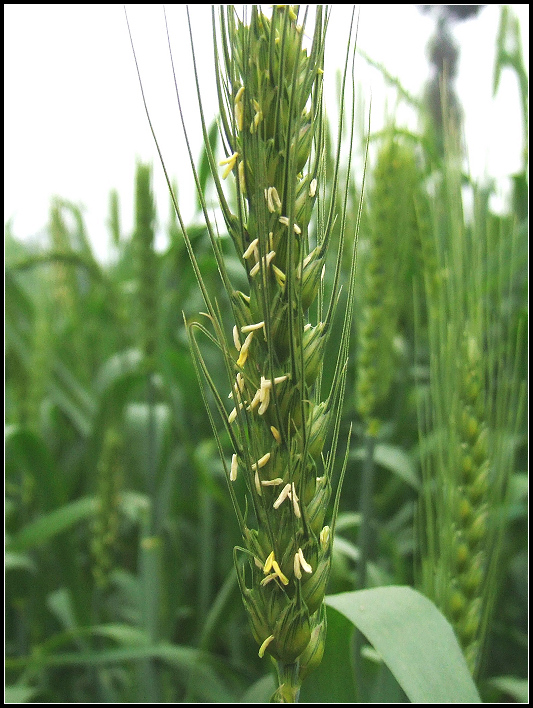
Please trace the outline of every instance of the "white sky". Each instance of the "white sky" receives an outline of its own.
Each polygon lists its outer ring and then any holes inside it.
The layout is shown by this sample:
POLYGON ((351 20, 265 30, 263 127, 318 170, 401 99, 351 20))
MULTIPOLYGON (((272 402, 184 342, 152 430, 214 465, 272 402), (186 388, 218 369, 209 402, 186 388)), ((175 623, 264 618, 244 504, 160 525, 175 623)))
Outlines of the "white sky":
MULTIPOLYGON (((5 151, 4 221, 12 217, 14 234, 25 240, 42 231, 46 224, 53 194, 84 205, 88 233, 100 258, 107 257, 109 237, 107 225, 109 191, 115 187, 120 194, 122 230, 130 232, 133 222, 133 191, 136 159, 154 164, 154 185, 160 220, 166 223, 169 211, 168 193, 143 108, 122 5, 9 5, 4 5, 5 151)), ((475 19, 453 24, 453 34, 460 47, 460 62, 456 88, 466 114, 465 127, 471 173, 476 178, 504 178, 521 168, 522 129, 517 82, 511 71, 503 71, 497 96, 492 100, 492 82, 500 5, 488 5, 475 19)), ((149 105, 170 175, 176 178, 186 217, 192 216, 193 194, 189 187, 191 179, 173 87, 162 5, 129 5, 127 10, 149 105)), ((415 5, 373 5, 361 5, 358 46, 400 79, 407 90, 419 96, 430 74, 425 47, 436 26, 433 15, 422 14, 415 5)), ((167 7, 174 58, 178 68, 178 80, 196 160, 200 156, 201 146, 195 90, 192 84, 185 6, 180 4, 167 7)), ((202 97, 208 121, 216 113, 216 90, 213 80, 210 5, 193 5, 191 13, 197 56, 201 64, 202 97)), ((396 91, 386 88, 380 73, 358 58, 356 74, 365 112, 372 96, 372 130, 377 130, 396 105, 396 91)), ((352 5, 334 5, 327 40, 326 75, 331 93, 327 106, 335 103, 335 69, 342 64, 352 5)), ((529 5, 510 5, 521 21, 523 53, 528 58, 529 5)), ((397 123, 416 129, 416 116, 403 108, 397 114, 397 123)), ((506 180, 498 183, 505 192, 506 180)))

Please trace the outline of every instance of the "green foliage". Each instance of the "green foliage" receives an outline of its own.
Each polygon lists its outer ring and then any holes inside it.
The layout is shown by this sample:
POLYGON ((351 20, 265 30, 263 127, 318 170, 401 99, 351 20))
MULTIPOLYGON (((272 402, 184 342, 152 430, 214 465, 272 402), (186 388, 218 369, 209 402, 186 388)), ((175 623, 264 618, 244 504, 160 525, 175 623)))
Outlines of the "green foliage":
MULTIPOLYGON (((245 177, 248 192, 227 196, 227 227, 182 223, 174 189, 164 248, 153 246, 157 217, 151 192, 151 168, 139 164, 133 187, 136 207, 134 233, 122 231, 118 195, 110 197, 110 263, 100 264, 93 254, 80 207, 57 198, 51 203, 47 246, 40 250, 15 237, 8 223, 5 236, 6 518, 5 593, 6 701, 56 703, 267 702, 279 683, 267 652, 260 660, 241 599, 238 579, 252 575, 240 558, 234 570, 233 548, 243 542, 228 484, 233 452, 242 453, 249 429, 243 423, 237 447, 233 425, 220 424, 207 416, 184 323, 203 333, 201 355, 212 386, 203 392, 207 403, 229 414, 227 361, 202 315, 206 293, 229 354, 231 381, 235 381, 232 329, 237 319, 219 278, 248 294, 253 264, 241 257, 251 239, 230 216, 248 208, 256 173, 245 177)), ((327 319, 330 293, 335 294, 320 384, 307 384, 298 406, 317 406, 341 375, 347 392, 334 424, 334 436, 345 441, 353 428, 349 450, 323 460, 336 481, 347 465, 331 549, 325 613, 318 609, 306 658, 312 666, 323 648, 321 665, 304 677, 300 702, 523 701, 528 698, 527 434, 523 394, 527 368, 527 174, 515 176, 515 198, 507 213, 498 216, 490 210, 490 188, 474 185, 424 137, 390 126, 382 134, 367 136, 377 150, 368 167, 369 192, 362 208, 355 291, 348 296, 353 275, 349 256, 327 269, 306 317, 327 319), (380 421, 369 437, 369 417, 359 404, 364 366, 384 367, 371 417, 380 421), (464 619, 448 612, 450 596, 441 589, 459 589, 479 614, 474 642, 464 640, 464 619), (461 189, 475 193, 473 218, 463 215, 461 189), (342 334, 345 312, 353 305, 356 331, 342 334), (371 300, 380 326, 369 331, 365 312, 371 300), (370 282, 381 264, 387 275, 378 287, 370 282), (364 355, 378 345, 377 359, 364 355), (466 666, 473 666, 477 691, 466 666)), ((218 161, 233 153, 237 85, 220 83, 218 87, 227 105, 226 121, 203 126, 205 147, 198 161, 198 210, 205 212, 209 194, 224 195, 218 161)), ((322 121, 318 227, 328 227, 329 214, 345 204, 347 225, 358 221, 362 175, 352 175, 355 185, 335 191, 350 165, 336 162, 336 145, 322 121)), ((517 30, 504 9, 497 73, 511 65, 524 86, 520 49, 508 56, 504 36, 517 30)), ((245 482, 244 464, 232 486, 241 503, 240 516, 248 525, 253 519, 254 476, 245 482)), ((242 117, 249 151, 258 150, 259 111, 250 96, 242 117)), ((273 360, 259 345, 249 355, 267 369, 258 374, 244 367, 253 397, 273 360)), ((295 254, 293 273, 318 243, 314 222, 309 223, 308 249, 295 254)), ((328 245, 335 254, 342 245, 342 225, 332 219, 328 245)), ((400 98, 425 111, 396 81, 400 98)), ((294 189, 281 173, 277 196, 294 189)), ((345 251, 353 248, 353 236, 346 228, 345 251)), ((308 122, 300 111, 298 135, 308 122)), ((268 190, 261 207, 268 219, 268 190)), ((332 437, 317 440, 328 451, 332 437)), ((294 203, 290 221, 300 225, 294 203)), ((325 513, 335 512, 333 498, 325 513)))
POLYGON ((367 637, 391 671, 412 703, 481 702, 452 629, 445 619, 428 599, 409 587, 390 586, 386 587, 328 596, 327 603, 350 620, 367 637))

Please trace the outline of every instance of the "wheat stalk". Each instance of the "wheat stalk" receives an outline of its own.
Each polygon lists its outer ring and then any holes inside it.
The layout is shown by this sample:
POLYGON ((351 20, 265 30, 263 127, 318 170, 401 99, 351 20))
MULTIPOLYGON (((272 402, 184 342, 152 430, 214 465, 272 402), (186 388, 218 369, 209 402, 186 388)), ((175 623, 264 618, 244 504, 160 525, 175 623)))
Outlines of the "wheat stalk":
MULTIPOLYGON (((226 157, 218 163, 210 148, 196 77, 205 147, 225 222, 246 275, 247 289, 238 291, 232 284, 201 188, 199 196, 233 321, 228 332, 218 304, 208 293, 175 198, 174 206, 206 305, 209 327, 195 320, 186 325, 198 375, 207 385, 232 445, 231 464, 226 463, 223 445, 203 387, 202 391, 222 458, 244 545, 233 550, 238 581, 261 658, 268 653, 277 662, 279 685, 273 701, 296 702, 301 681, 322 659, 326 627, 324 596, 329 575, 334 528, 345 459, 331 517, 327 518, 338 439, 354 298, 355 257, 352 253, 346 308, 334 377, 328 395, 322 396, 321 385, 325 349, 339 295, 348 184, 344 187, 344 212, 335 214, 342 126, 340 119, 337 159, 329 204, 325 204, 325 125, 322 90, 324 50, 328 13, 318 5, 309 49, 303 48, 308 10, 301 12, 298 6, 273 6, 270 18, 253 5, 248 18, 240 19, 232 5, 220 11, 218 33, 213 10, 213 30, 221 131, 226 157), (197 342, 200 334, 217 344, 228 375, 228 391, 218 391, 197 342), (340 215, 341 236, 335 260, 332 292, 325 296, 324 275, 333 226, 340 215), (231 200, 226 196, 223 180, 233 181, 234 195, 231 200), (245 483, 244 510, 237 493, 242 477, 245 483), (311 221, 316 205, 319 219, 311 221)), ((348 42, 343 83, 344 91, 351 48, 348 42)), ((191 156, 196 185, 200 187, 191 156)))

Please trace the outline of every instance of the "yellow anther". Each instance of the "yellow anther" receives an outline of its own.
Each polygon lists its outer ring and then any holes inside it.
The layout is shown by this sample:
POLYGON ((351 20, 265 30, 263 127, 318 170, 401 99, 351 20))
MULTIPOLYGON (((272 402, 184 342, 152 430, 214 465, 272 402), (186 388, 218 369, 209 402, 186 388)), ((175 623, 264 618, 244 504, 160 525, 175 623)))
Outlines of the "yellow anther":
POLYGON ((259 103, 254 99, 253 102, 254 108, 256 112, 250 127, 250 133, 254 133, 263 118, 263 114, 259 103))
POLYGON ((258 389, 255 394, 251 402, 247 408, 247 410, 254 410, 260 403, 261 393, 260 389, 258 389))
POLYGON ((240 344, 238 329, 236 325, 234 325, 233 330, 233 338, 234 344, 238 352, 241 350, 241 342, 240 344))
POLYGON ((258 411, 258 415, 262 416, 266 411, 269 405, 270 397, 268 393, 267 393, 263 401, 262 401, 258 411))
POLYGON ((261 380, 261 385, 259 390, 260 394, 260 399, 261 405, 258 411, 258 415, 263 415, 267 409, 269 404, 270 396, 270 389, 272 385, 271 381, 266 379, 262 375, 261 380))
POLYGON ((275 556, 274 551, 272 551, 267 558, 264 565, 263 570, 265 574, 268 574, 270 570, 272 567, 273 561, 275 560, 275 556))
POLYGON ((320 533, 320 542, 321 546, 324 551, 327 550, 329 544, 330 534, 330 527, 328 526, 324 526, 320 533))
POLYGON ((234 386, 236 392, 242 393, 242 392, 244 388, 244 379, 241 373, 239 371, 236 376, 236 382, 234 386))
POLYGON ((289 582, 288 578, 283 574, 276 560, 272 560, 272 566, 276 575, 278 576, 281 581, 286 586, 289 582))
POLYGON ((260 483, 258 471, 256 469, 255 473, 254 480, 255 487, 258 495, 262 496, 261 484, 260 483))
MULTIPOLYGON (((279 216, 279 221, 282 225, 289 226, 289 220, 287 216, 279 216)), ((301 234, 301 230, 299 226, 295 223, 293 225, 293 229, 295 233, 299 235, 301 234)))
POLYGON ((299 501, 296 492, 294 483, 292 483, 291 492, 289 496, 290 496, 293 506, 294 513, 297 518, 301 518, 301 514, 298 502, 299 501))
POLYGON ((295 576, 299 579, 303 578, 302 577, 301 568, 307 573, 312 573, 312 568, 310 564, 304 558, 302 549, 300 547, 294 557, 293 567, 295 576))
POLYGON ((266 585, 270 582, 276 578, 277 578, 277 574, 276 573, 272 573, 268 575, 261 581, 260 585, 262 586, 262 587, 266 585))
POLYGON ((233 169, 235 165, 237 158, 239 154, 238 152, 234 152, 231 156, 219 162, 219 166, 227 165, 226 169, 221 177, 225 180, 233 169))
POLYGON ((281 437, 279 432, 275 426, 271 426, 270 429, 274 438, 278 444, 281 443, 281 437))
POLYGON ((243 194, 247 193, 246 192, 246 183, 244 171, 244 161, 239 162, 238 171, 238 176, 240 189, 243 194))
POLYGON ((237 477, 238 466, 237 455, 234 453, 232 457, 230 473, 230 481, 236 481, 237 477))
POLYGON ((243 259, 247 259, 253 254, 251 253, 257 252, 257 247, 259 242, 259 238, 255 238, 250 244, 246 250, 243 254, 243 259))
POLYGON ((244 85, 238 91, 235 97, 235 116, 238 129, 242 132, 243 125, 243 121, 244 109, 242 101, 242 96, 244 92, 244 85))
POLYGON ((299 556, 297 552, 294 556, 293 567, 293 571, 296 578, 300 580, 302 578, 302 574, 300 568, 299 556))
POLYGON ((264 320, 260 322, 255 324, 252 324, 241 327, 241 331, 242 333, 246 333, 254 331, 260 329, 265 326, 264 320))
POLYGON ((272 453, 268 452, 260 458, 257 462, 252 464, 252 470, 260 469, 266 465, 270 458, 271 454, 272 453))
POLYGON ((307 255, 304 259, 303 264, 302 263, 304 270, 307 266, 315 256, 315 254, 313 250, 312 252, 307 255))
POLYGON ((250 271, 250 276, 253 277, 259 272, 260 268, 260 263, 262 263, 264 267, 268 267, 275 255, 275 251, 270 251, 265 257, 261 259, 261 262, 257 262, 250 271))
POLYGON ((300 547, 298 550, 298 555, 301 567, 306 573, 310 574, 313 572, 312 569, 311 565, 305 560, 302 549, 300 547))
POLYGON ((279 565, 275 559, 274 551, 272 551, 267 558, 263 567, 263 573, 268 576, 262 580, 264 581, 260 584, 264 585, 265 584, 275 577, 279 578, 283 584, 287 585, 289 581, 285 575, 282 572, 279 565), (273 572, 270 576, 268 575, 271 570, 273 570, 273 572))
POLYGON ((282 204, 277 191, 275 187, 270 187, 267 189, 265 189, 265 197, 267 201, 268 210, 273 213, 281 208, 282 204))
POLYGON ((270 635, 270 636, 266 638, 260 646, 258 654, 260 658, 263 658, 265 652, 269 644, 275 639, 274 635, 270 635))
POLYGON ((243 127, 243 117, 244 111, 242 102, 236 102, 235 105, 235 117, 237 126, 239 131, 242 131, 243 127))
POLYGON ((241 347, 239 357, 237 361, 237 365, 241 367, 243 366, 247 359, 248 354, 248 350, 250 346, 253 336, 253 330, 247 336, 244 342, 241 347))
POLYGON ((268 408, 270 401, 270 393, 267 388, 267 390, 263 395, 263 400, 261 401, 261 405, 259 406, 259 410, 257 411, 258 415, 263 415, 263 414, 266 410, 268 408))
POLYGON ((241 398, 241 394, 243 390, 244 386, 244 380, 240 372, 237 375, 236 380, 233 386, 233 390, 228 394, 228 398, 234 398, 239 403, 239 407, 242 408, 241 398))
POLYGON ((287 497, 290 497, 291 489, 291 484, 287 483, 283 489, 278 497, 273 504, 273 508, 277 509, 283 502, 287 497))
POLYGON ((286 279, 286 275, 276 266, 272 264, 272 269, 274 273, 276 280, 282 289, 285 285, 286 279))
POLYGON ((262 480, 261 483, 262 486, 277 486, 283 482, 283 479, 278 477, 272 480, 262 480))

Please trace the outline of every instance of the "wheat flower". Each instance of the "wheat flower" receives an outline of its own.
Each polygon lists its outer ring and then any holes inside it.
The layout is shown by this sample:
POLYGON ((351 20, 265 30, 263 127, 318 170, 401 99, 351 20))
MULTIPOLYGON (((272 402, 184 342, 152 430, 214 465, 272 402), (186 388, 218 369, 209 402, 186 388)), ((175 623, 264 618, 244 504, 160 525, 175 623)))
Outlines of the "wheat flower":
MULTIPOLYGON (((324 50, 328 13, 317 5, 313 29, 307 29, 308 13, 297 6, 275 5, 268 17, 255 5, 240 19, 232 5, 220 10, 218 27, 213 9, 216 75, 222 136, 226 157, 218 162, 211 150, 202 109, 200 113, 205 146, 224 221, 247 278, 246 293, 233 287, 201 189, 199 195, 222 282, 229 302, 230 323, 207 290, 175 198, 174 204, 206 306, 211 330, 198 322, 188 324, 189 340, 200 381, 206 382, 232 446, 229 470, 222 440, 202 388, 225 469, 228 486, 244 543, 233 551, 238 581, 260 656, 271 655, 278 667, 279 687, 273 699, 280 702, 297 701, 301 681, 321 660, 326 632, 324 603, 341 482, 348 458, 345 454, 332 512, 328 514, 337 449, 354 299, 355 256, 352 252, 345 313, 333 380, 327 393, 322 391, 322 369, 329 332, 340 290, 340 266, 344 251, 345 212, 336 213, 341 138, 344 118, 339 121, 337 157, 329 203, 319 187, 325 183, 325 150, 326 128, 323 108, 324 50), (218 391, 199 346, 199 334, 218 344, 234 406, 228 412, 227 391, 218 391), (334 222, 341 224, 338 250, 332 259, 334 276, 331 291, 325 294, 323 275, 334 222), (224 179, 234 191, 230 200, 222 183, 224 179), (317 203, 320 218, 311 220, 317 203), (245 497, 237 496, 244 480, 245 497)), ((348 39, 340 113, 344 115, 344 90, 352 45, 348 39)), ((342 201, 346 205, 349 184, 345 183, 342 201)))

